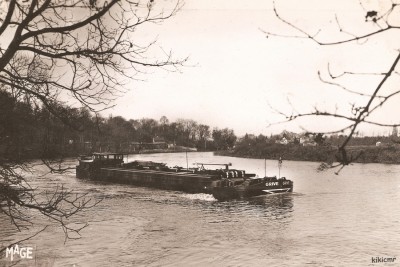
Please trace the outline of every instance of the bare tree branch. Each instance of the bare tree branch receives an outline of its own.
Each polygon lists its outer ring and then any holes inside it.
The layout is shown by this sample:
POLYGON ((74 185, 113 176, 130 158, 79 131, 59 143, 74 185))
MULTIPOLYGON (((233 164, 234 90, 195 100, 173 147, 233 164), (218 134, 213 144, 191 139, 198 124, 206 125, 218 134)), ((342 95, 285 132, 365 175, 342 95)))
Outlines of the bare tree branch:
MULTIPOLYGON (((90 111, 97 112, 113 106, 113 101, 126 90, 127 81, 142 80, 141 74, 146 74, 150 69, 163 69, 169 71, 175 71, 186 62, 187 58, 175 59, 172 53, 166 53, 155 45, 156 41, 143 42, 137 31, 146 25, 158 24, 172 17, 180 10, 182 3, 178 0, 165 7, 151 0, 147 1, 112 0, 108 1, 76 0, 62 0, 58 1, 44 0, 12 0, 0 2, 0 97, 12 95, 14 104, 25 103, 32 109, 38 108, 47 112, 49 117, 58 119, 66 126, 79 131, 79 125, 70 124, 71 111, 64 108, 65 104, 61 99, 67 99, 68 104, 79 104, 90 111)), ((35 165, 26 161, 17 149, 19 142, 16 129, 3 128, 0 124, 0 212, 9 217, 10 223, 20 230, 30 227, 33 223, 27 211, 35 211, 61 225, 66 238, 79 238, 80 232, 87 224, 71 224, 69 220, 72 216, 91 208, 101 201, 90 198, 87 194, 77 194, 61 185, 48 192, 32 187, 25 175, 35 175, 35 165)), ((64 173, 72 170, 62 162, 62 152, 59 159, 50 156, 47 145, 47 135, 44 134, 42 164, 48 167, 49 173, 64 173)))
MULTIPOLYGON (((287 114, 276 109, 272 108, 276 112, 284 117, 284 121, 278 123, 296 120, 302 117, 308 117, 321 116, 335 118, 351 122, 347 126, 327 133, 337 133, 347 131, 350 132, 338 149, 337 160, 340 164, 322 164, 320 169, 335 168, 340 167, 339 171, 344 167, 360 157, 362 153, 355 155, 348 155, 346 147, 356 132, 360 124, 367 124, 384 127, 395 127, 400 126, 400 123, 386 123, 377 121, 373 121, 369 119, 371 115, 380 108, 385 105, 387 101, 400 93, 400 90, 393 90, 389 93, 383 90, 388 81, 394 74, 398 74, 397 68, 400 58, 400 52, 397 52, 391 64, 386 71, 381 71, 372 73, 344 71, 336 75, 332 74, 329 63, 327 70, 330 79, 323 78, 320 71, 318 75, 321 82, 337 87, 353 95, 366 98, 365 104, 357 106, 352 103, 349 114, 326 111, 323 111, 317 108, 309 112, 294 112, 287 114), (351 89, 336 81, 343 76, 365 75, 382 76, 376 87, 372 88, 371 93, 366 93, 367 90, 360 91, 351 89)), ((394 24, 396 21, 391 19, 396 13, 400 7, 400 3, 393 2, 390 7, 378 11, 372 10, 367 10, 362 1, 358 2, 366 14, 365 19, 366 23, 372 23, 375 29, 367 33, 357 34, 348 32, 339 20, 336 13, 335 20, 339 33, 343 33, 351 36, 339 40, 327 41, 322 40, 319 36, 320 30, 315 34, 311 34, 282 16, 278 10, 274 1, 273 5, 273 9, 277 19, 296 31, 299 35, 285 35, 264 31, 267 36, 274 36, 298 38, 304 38, 309 39, 321 46, 331 46, 344 44, 354 42, 365 41, 369 38, 375 37, 383 33, 390 34, 396 34, 396 30, 400 29, 400 26, 394 24)))

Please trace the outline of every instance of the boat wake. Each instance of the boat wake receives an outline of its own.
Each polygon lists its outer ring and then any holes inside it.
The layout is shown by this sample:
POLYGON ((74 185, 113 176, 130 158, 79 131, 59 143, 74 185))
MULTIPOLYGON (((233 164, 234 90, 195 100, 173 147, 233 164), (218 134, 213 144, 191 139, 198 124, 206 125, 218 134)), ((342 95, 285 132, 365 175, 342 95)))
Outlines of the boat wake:
POLYGON ((210 201, 217 201, 211 194, 199 193, 195 194, 183 194, 181 195, 182 197, 187 199, 194 200, 210 201))

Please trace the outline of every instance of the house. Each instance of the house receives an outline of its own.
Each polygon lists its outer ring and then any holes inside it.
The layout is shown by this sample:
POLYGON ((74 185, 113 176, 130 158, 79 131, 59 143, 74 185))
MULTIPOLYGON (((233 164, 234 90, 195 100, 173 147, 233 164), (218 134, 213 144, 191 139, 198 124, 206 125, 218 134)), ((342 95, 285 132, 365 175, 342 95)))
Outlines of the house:
POLYGON ((290 142, 284 137, 282 139, 278 140, 277 139, 275 143, 286 145, 290 142))

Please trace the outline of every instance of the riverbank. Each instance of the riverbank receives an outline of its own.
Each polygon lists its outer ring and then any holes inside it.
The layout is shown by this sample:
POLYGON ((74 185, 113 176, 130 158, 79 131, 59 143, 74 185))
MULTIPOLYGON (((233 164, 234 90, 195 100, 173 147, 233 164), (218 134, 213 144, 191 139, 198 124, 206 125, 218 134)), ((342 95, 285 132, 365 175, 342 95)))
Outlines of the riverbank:
POLYGON ((144 149, 140 150, 135 153, 129 153, 132 154, 145 154, 162 153, 172 153, 191 152, 196 152, 198 151, 196 148, 180 146, 174 146, 174 147, 162 149, 144 149))
MULTIPOLYGON (((338 151, 336 147, 328 146, 321 146, 307 147, 296 145, 269 144, 261 147, 259 146, 253 147, 255 146, 244 147, 244 146, 227 151, 217 151, 213 153, 216 155, 248 158, 267 159, 278 160, 280 157, 284 160, 309 161, 320 162, 335 162, 338 151)), ((395 164, 400 164, 400 146, 396 145, 391 146, 380 147, 374 146, 350 146, 347 148, 348 154, 353 156, 355 158, 354 162, 361 163, 372 163, 395 164)))

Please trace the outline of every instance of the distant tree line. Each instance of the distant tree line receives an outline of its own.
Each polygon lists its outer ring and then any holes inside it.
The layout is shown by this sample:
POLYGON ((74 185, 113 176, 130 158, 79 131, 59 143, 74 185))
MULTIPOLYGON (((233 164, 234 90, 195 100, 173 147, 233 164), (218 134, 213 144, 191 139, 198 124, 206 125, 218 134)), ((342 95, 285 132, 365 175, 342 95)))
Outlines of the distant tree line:
POLYGON ((57 110, 57 116, 45 109, 27 100, 19 101, 10 94, 0 90, 0 156, 10 159, 16 159, 38 157, 66 156, 80 153, 97 151, 101 148, 110 151, 117 151, 130 143, 152 143, 156 141, 161 141, 172 145, 196 148, 201 151, 220 150, 232 149, 237 138, 233 130, 227 128, 223 129, 212 128, 208 125, 202 124, 193 120, 181 119, 171 123, 164 115, 158 120, 146 118, 135 120, 127 120, 120 116, 111 116, 107 118, 91 112, 85 108, 73 108, 59 104, 54 106, 57 110))
MULTIPOLYGON (((158 120, 146 118, 135 120, 127 120, 120 116, 110 116, 106 118, 91 112, 85 108, 74 108, 58 104, 53 107, 58 110, 56 115, 26 99, 24 101, 18 100, 11 94, 0 90, 0 158, 15 159, 41 157, 68 156, 97 151, 119 151, 131 143, 139 144, 144 143, 163 142, 171 145, 195 148, 199 151, 224 151, 229 150, 237 156, 256 157, 262 157, 267 156, 271 158, 278 157, 282 148, 279 143, 284 137, 288 142, 289 146, 301 146, 302 137, 315 144, 316 149, 310 149, 310 160, 314 158, 316 151, 320 151, 323 155, 322 147, 335 148, 348 137, 344 135, 335 135, 327 136, 320 134, 305 133, 301 135, 285 131, 280 134, 267 136, 247 134, 238 139, 233 130, 227 128, 219 129, 187 119, 179 119, 171 123, 164 115, 158 120)), ((385 146, 400 143, 400 137, 393 136, 353 137, 348 146, 374 146, 379 142, 385 146)))
MULTIPOLYGON (((247 134, 238 140, 232 150, 217 153, 220 155, 225 155, 254 158, 278 159, 281 157, 286 160, 297 160, 327 162, 339 162, 341 155, 336 148, 348 137, 345 135, 333 135, 327 136, 320 133, 308 133, 298 134, 284 131, 280 134, 267 136, 261 134, 257 136, 251 134, 247 134)), ((400 163, 400 138, 395 134, 388 136, 377 136, 353 137, 348 144, 348 150, 357 152, 358 158, 351 159, 355 162, 361 162, 365 163, 369 162, 380 163, 400 163)))

